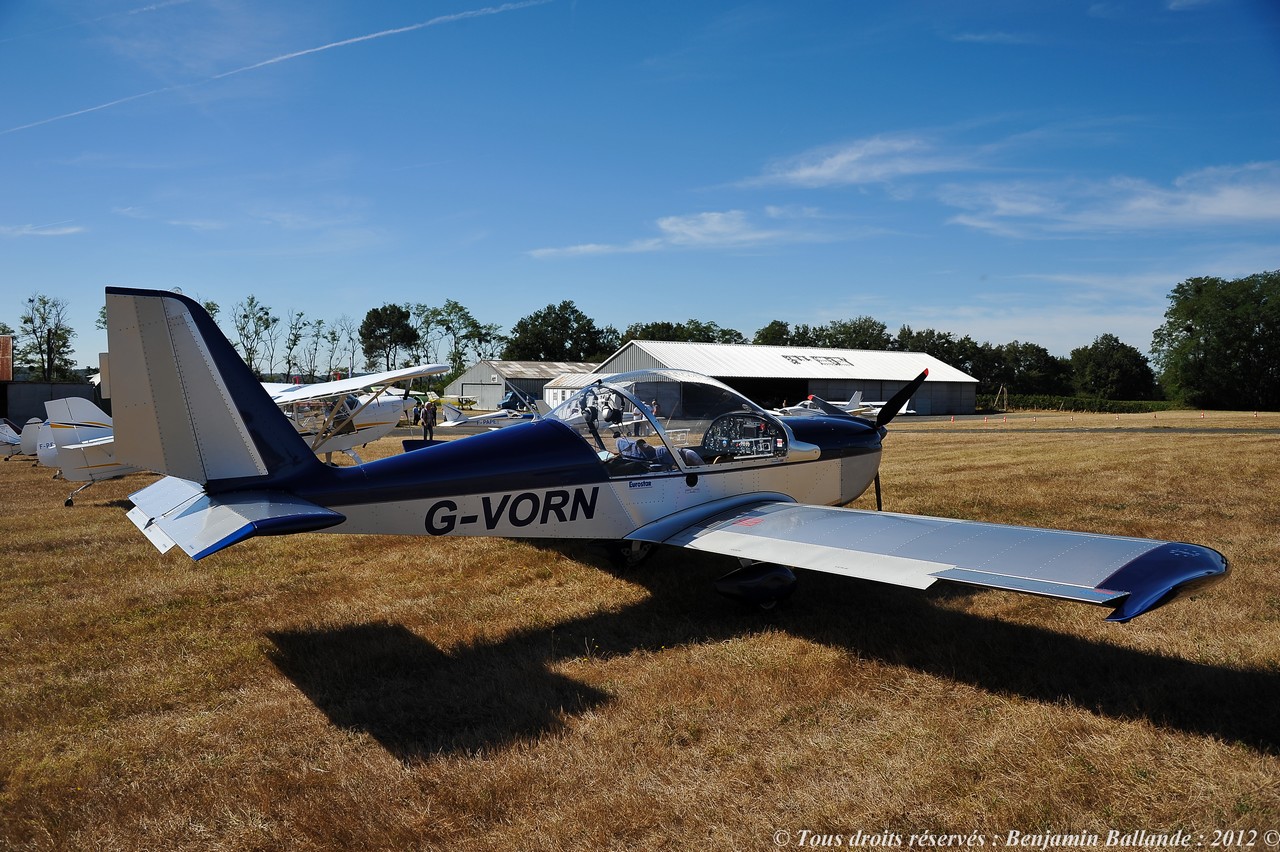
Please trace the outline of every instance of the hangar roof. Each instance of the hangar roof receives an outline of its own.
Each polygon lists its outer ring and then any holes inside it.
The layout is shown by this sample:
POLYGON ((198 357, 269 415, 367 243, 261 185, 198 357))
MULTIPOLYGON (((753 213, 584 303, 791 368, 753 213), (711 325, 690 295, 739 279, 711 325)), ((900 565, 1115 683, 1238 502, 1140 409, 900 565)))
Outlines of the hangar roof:
POLYGON ((598 365, 593 363, 565 362, 509 361, 486 359, 483 363, 488 363, 495 372, 507 379, 552 379, 566 373, 587 373, 595 369, 598 365))
MULTIPOLYGON (((949 382, 976 383, 977 379, 928 354, 912 352, 835 349, 822 348, 633 340, 626 345, 638 348, 667 367, 685 369, 717 377, 758 378, 910 380, 925 369, 929 370, 928 382, 949 382)), ((610 366, 628 347, 624 347, 598 368, 598 372, 616 372, 610 366)))

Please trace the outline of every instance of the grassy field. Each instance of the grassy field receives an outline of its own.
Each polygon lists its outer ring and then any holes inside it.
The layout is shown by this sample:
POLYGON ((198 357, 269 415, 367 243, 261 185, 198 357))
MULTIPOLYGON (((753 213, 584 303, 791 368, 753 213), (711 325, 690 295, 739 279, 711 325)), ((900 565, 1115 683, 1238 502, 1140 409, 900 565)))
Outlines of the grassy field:
MULTIPOLYGON (((1183 412, 1152 415, 1043 415, 895 422, 882 467, 887 510, 1187 540, 1219 548, 1232 562, 1232 576, 1206 592, 1120 626, 1101 621, 1106 610, 996 592, 900 589, 807 573, 790 604, 766 615, 713 593, 710 581, 734 565, 721 558, 666 549, 625 575, 611 571, 602 552, 585 543, 305 535, 251 540, 200 562, 155 552, 124 516, 127 495, 153 479, 146 475, 98 484, 65 509, 66 484, 18 459, 0 464, 0 849, 773 849, 856 832, 973 833, 1000 848, 1010 832, 1189 831, 1209 848, 1217 828, 1257 830, 1251 849, 1275 849, 1280 822, 1280 415, 1183 412)), ((396 451, 389 439, 366 456, 396 451)))

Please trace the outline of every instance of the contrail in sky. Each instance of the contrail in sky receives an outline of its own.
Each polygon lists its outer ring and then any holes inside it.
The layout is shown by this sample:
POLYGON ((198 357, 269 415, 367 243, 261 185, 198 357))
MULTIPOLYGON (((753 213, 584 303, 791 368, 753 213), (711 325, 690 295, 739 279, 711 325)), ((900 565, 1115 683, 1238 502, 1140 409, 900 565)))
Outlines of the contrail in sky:
MULTIPOLYGON (((522 0, 522 1, 440 16, 418 23, 368 34, 282 55, 239 68, 217 74, 200 81, 156 89, 0 131, 0 136, 6 135, 109 108, 125 103, 163 93, 177 91, 315 53, 465 19, 487 16, 548 3, 553 0, 522 0)), ((163 3, 142 9, 147 10, 168 4, 163 3)))
POLYGON ((490 15, 551 2, 551 0, 523 0, 523 2, 510 3, 495 7, 491 7, 441 16, 419 23, 351 38, 312 48, 283 55, 240 68, 214 75, 211 79, 219 79, 307 55, 349 45, 413 31, 433 26, 465 19, 490 15))

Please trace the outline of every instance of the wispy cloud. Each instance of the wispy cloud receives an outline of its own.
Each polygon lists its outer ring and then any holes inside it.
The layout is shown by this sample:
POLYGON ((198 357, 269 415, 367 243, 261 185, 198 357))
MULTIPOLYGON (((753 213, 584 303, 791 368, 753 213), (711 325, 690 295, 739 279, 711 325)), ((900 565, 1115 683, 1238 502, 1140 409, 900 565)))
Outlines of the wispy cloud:
POLYGON ((999 32, 966 32, 953 34, 948 37, 950 41, 965 43, 1010 45, 1020 45, 1039 44, 1042 40, 1037 36, 1019 33, 999 32))
MULTIPOLYGON (((122 104, 161 94, 181 91, 236 75, 306 56, 342 47, 415 31, 431 27, 463 20, 498 14, 548 3, 553 0, 523 0, 521 1, 439 16, 418 23, 359 36, 281 55, 213 75, 195 82, 164 87, 116 99, 111 101, 2 130, 0 136, 14 133, 118 106, 122 104)), ((161 3, 153 7, 158 8, 166 4, 161 3)))
POLYGON ((967 211, 952 218, 950 222, 1006 236, 1025 238, 1189 229, 1223 226, 1280 226, 1280 162, 1264 162, 1245 165, 1209 168, 1183 175, 1167 187, 1125 176, 1106 181, 1076 181, 1052 183, 1010 182, 947 186, 941 191, 942 202, 967 211))
MULTIPOLYGON (((754 225, 744 210, 730 210, 721 212, 709 212, 660 218, 654 223, 659 232, 658 236, 616 244, 587 243, 560 248, 543 248, 530 251, 531 256, 542 259, 560 257, 648 252, 678 249, 710 249, 739 248, 797 241, 820 239, 816 234, 776 228, 770 229, 754 225)), ((771 216, 781 208, 773 208, 771 216)))
MULTIPOLYGON (((681 249, 733 249, 800 242, 815 242, 830 239, 827 235, 814 230, 794 227, 763 227, 754 223, 747 211, 735 210, 668 216, 656 220, 657 236, 614 244, 588 243, 559 248, 540 248, 528 253, 535 258, 544 258, 646 252, 681 249)), ((796 221, 821 218, 816 208, 767 207, 764 217, 777 221, 796 221)))
POLYGON ((40 225, 0 226, 0 236, 10 238, 33 237, 54 237, 72 235, 84 232, 84 227, 72 225, 67 222, 63 222, 40 225))
POLYGON ((839 145, 821 147, 772 163, 761 175, 739 182, 742 187, 781 186, 813 188, 879 183, 906 176, 974 169, 974 165, 965 155, 940 151, 922 136, 905 135, 880 135, 839 145))

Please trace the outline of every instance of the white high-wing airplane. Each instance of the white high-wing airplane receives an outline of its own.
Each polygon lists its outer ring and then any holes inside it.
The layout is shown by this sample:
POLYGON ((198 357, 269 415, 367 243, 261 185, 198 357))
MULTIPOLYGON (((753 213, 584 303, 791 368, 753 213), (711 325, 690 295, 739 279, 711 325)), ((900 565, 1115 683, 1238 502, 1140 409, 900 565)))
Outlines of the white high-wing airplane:
POLYGON ((795 589, 794 567, 923 589, 941 581, 1048 596, 1109 607, 1109 621, 1128 621, 1227 574, 1227 561, 1215 550, 1191 544, 838 508, 856 498, 876 480, 886 425, 924 379, 924 373, 897 395, 874 421, 852 416, 775 417, 720 382, 684 371, 654 370, 604 377, 538 420, 354 466, 327 467, 311 452, 198 303, 175 293, 107 288, 107 322, 113 370, 123 378, 116 402, 120 458, 168 476, 133 494, 129 517, 161 552, 176 546, 198 560, 255 535, 311 532, 614 539, 642 552, 658 542, 738 557, 743 565, 716 582, 720 591, 767 607, 795 589), (588 398, 614 393, 645 414, 651 434, 643 442, 602 434, 588 398), (653 419, 640 400, 657 400, 667 418, 653 419), (584 412, 580 426, 561 416, 562 412, 584 412))
POLYGON ((354 448, 367 444, 390 433, 415 402, 409 395, 397 396, 390 387, 396 382, 448 372, 449 365, 428 364, 322 383, 290 385, 264 384, 273 402, 284 411, 299 433, 307 439, 316 454, 346 453, 360 464, 360 459, 354 448), (363 394, 357 393, 376 385, 382 386, 375 393, 363 394))

